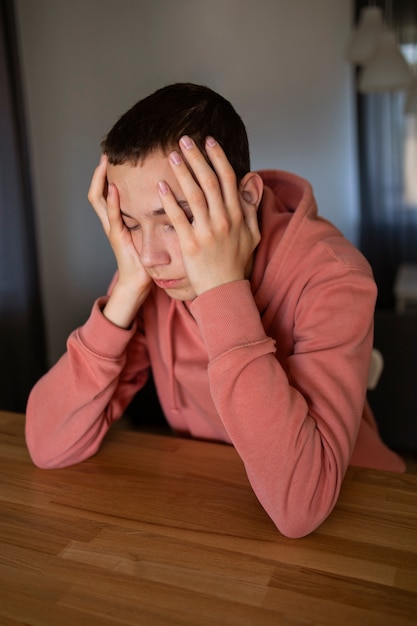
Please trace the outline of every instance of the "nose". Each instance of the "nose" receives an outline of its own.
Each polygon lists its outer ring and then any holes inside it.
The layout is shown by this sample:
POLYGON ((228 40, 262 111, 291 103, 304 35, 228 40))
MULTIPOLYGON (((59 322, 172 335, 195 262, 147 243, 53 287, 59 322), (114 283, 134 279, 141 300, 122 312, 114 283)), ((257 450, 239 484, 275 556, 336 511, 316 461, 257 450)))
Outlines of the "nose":
POLYGON ((142 239, 139 254, 142 265, 146 268, 152 268, 161 265, 168 265, 171 260, 170 255, 162 239, 155 234, 147 233, 142 232, 142 239))

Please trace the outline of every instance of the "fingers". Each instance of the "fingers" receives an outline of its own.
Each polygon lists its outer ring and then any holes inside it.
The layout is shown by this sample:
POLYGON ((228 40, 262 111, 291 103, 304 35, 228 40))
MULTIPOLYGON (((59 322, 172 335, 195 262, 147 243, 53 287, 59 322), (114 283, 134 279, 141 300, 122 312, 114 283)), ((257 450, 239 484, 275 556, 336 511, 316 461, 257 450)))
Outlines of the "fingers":
MULTIPOLYGON (((174 151, 168 156, 171 168, 180 186, 189 205, 195 220, 195 224, 201 231, 208 230, 214 225, 217 232, 228 232, 233 224, 239 228, 243 221, 252 230, 256 230, 257 226, 256 207, 245 201, 239 192, 235 172, 221 146, 213 137, 207 137, 205 147, 209 162, 206 157, 189 136, 183 136, 179 142, 180 151, 174 151)), ((175 227, 190 229, 182 212, 176 204, 171 192, 160 188, 159 192, 163 203, 167 203, 167 212, 175 227)))
MULTIPOLYGON (((238 189, 236 174, 224 151, 218 142, 213 137, 207 137, 205 147, 212 166, 217 174, 217 179, 220 186, 223 203, 227 210, 232 221, 239 224, 242 217, 250 231, 258 237, 259 231, 258 216, 257 212, 258 204, 258 197, 252 197, 251 194, 244 191, 241 194, 238 189)), ((249 171, 241 183, 249 177, 249 171)))
POLYGON ((224 202, 229 206, 233 206, 237 198, 237 182, 234 170, 219 143, 213 137, 208 137, 206 140, 206 150, 209 157, 210 161, 214 168, 218 178, 221 187, 221 191, 224 202))
POLYGON ((99 218, 106 234, 109 238, 110 233, 117 235, 124 229, 124 225, 120 211, 120 203, 117 189, 114 184, 108 184, 107 179, 107 169, 108 161, 107 156, 103 154, 100 159, 99 165, 95 169, 90 186, 88 194, 88 199, 99 218))
POLYGON ((107 212, 107 204, 106 197, 108 193, 107 186, 107 157, 102 154, 100 161, 93 174, 88 193, 88 199, 94 210, 98 216, 107 234, 109 228, 107 212))
POLYGON ((172 169, 189 203, 197 223, 202 226, 211 217, 215 220, 219 229, 228 228, 232 222, 238 224, 246 217, 247 209, 238 191, 237 181, 235 172, 221 146, 214 138, 210 137, 206 139, 205 149, 210 162, 209 164, 206 157, 199 149, 190 137, 186 136, 179 141, 180 152, 174 151, 169 158, 172 169))
POLYGON ((223 207, 223 201, 221 187, 217 175, 209 165, 205 157, 190 137, 186 136, 181 138, 179 145, 181 152, 175 151, 169 155, 169 159, 172 169, 193 212, 193 216, 199 224, 203 224, 208 218, 207 209, 211 212, 213 216, 223 207))
MULTIPOLYGON (((158 184, 158 192, 167 216, 168 216, 173 227, 180 239, 184 242, 187 240, 187 236, 190 232, 190 224, 195 221, 194 210, 192 213, 190 209, 186 210, 178 204, 177 200, 169 186, 165 181, 160 181, 158 184)), ((207 209, 205 211, 207 215, 207 209)))
POLYGON ((102 153, 98 166, 95 168, 88 193, 88 199, 93 206, 99 202, 103 200, 106 193, 107 183, 107 156, 102 153))
POLYGON ((107 216, 110 229, 110 233, 117 235, 121 233, 125 228, 125 224, 124 224, 120 210, 120 202, 117 187, 113 184, 108 184, 107 201, 107 216))

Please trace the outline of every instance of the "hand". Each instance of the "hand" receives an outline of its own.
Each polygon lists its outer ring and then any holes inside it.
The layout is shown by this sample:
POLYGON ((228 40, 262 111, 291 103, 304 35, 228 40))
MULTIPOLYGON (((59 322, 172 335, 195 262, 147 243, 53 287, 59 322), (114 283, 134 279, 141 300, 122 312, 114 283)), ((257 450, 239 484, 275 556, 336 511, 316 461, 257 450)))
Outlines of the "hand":
POLYGON ((150 276, 142 265, 137 251, 132 240, 131 233, 124 224, 120 210, 118 191, 114 184, 107 184, 107 157, 102 155, 100 162, 93 175, 88 195, 89 200, 99 218, 116 258, 118 269, 118 278, 108 302, 103 312, 111 321, 119 326, 127 328, 134 318, 140 306, 148 294, 152 283, 150 276))
POLYGON ((256 173, 248 173, 241 182, 238 189, 235 173, 220 145, 212 138, 207 138, 206 151, 215 172, 207 162, 206 158, 189 137, 183 137, 180 142, 181 154, 174 152, 169 157, 171 167, 179 183, 191 210, 192 218, 191 222, 177 202, 166 181, 160 181, 159 192, 164 209, 177 233, 187 275, 197 295, 217 286, 245 278, 255 249, 260 240, 260 235, 257 218, 257 210, 262 194, 262 181, 256 173))

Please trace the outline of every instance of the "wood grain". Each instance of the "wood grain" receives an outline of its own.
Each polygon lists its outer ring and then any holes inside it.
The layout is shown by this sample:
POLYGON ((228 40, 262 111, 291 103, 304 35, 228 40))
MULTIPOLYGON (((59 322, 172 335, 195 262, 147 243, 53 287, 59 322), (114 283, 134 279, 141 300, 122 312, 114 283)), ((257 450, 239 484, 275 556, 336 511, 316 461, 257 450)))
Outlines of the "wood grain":
POLYGON ((61 626, 170 625, 326 625, 409 626, 417 624, 417 476, 349 468, 337 506, 326 522, 307 538, 292 540, 281 536, 251 491, 242 462, 232 447, 113 428, 97 456, 77 466, 59 470, 40 470, 32 465, 24 441, 24 416, 0 411, 0 625, 61 626))

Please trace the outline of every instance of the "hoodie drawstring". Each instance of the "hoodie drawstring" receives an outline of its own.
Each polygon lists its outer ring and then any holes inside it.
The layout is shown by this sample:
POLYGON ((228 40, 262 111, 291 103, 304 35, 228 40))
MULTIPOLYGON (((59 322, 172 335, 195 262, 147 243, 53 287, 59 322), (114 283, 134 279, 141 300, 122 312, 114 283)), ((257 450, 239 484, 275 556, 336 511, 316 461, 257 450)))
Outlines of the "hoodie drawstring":
POLYGON ((174 414, 178 414, 179 410, 177 386, 174 369, 175 362, 174 347, 174 334, 173 330, 174 322, 174 318, 176 314, 176 302, 173 298, 170 304, 167 323, 167 343, 166 341, 167 349, 168 365, 170 379, 169 382, 172 400, 172 405, 171 412, 174 414))

